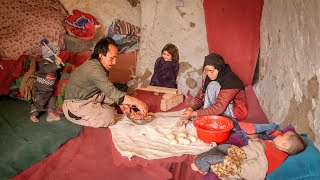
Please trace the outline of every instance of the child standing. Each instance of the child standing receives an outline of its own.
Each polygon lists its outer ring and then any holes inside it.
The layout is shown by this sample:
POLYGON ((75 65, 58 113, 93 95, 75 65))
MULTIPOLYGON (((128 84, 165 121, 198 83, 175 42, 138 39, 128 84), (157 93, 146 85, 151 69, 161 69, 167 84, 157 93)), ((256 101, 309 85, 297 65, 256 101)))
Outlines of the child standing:
POLYGON ((37 80, 32 89, 32 102, 31 107, 30 118, 32 122, 39 122, 38 116, 40 112, 45 110, 45 105, 47 104, 48 111, 48 115, 46 119, 49 122, 61 119, 60 117, 54 113, 55 107, 55 98, 53 94, 55 81, 57 74, 57 70, 61 68, 62 59, 58 56, 60 52, 59 47, 55 44, 51 43, 46 39, 40 40, 42 54, 42 58, 39 64, 39 69, 36 73, 37 80), (51 50, 47 49, 50 48, 51 50))
POLYGON ((154 73, 151 79, 150 85, 171 88, 177 88, 177 84, 176 82, 178 74, 179 68, 179 52, 176 46, 172 44, 168 43, 164 47, 161 52, 161 57, 158 58, 155 63, 154 69, 154 73))

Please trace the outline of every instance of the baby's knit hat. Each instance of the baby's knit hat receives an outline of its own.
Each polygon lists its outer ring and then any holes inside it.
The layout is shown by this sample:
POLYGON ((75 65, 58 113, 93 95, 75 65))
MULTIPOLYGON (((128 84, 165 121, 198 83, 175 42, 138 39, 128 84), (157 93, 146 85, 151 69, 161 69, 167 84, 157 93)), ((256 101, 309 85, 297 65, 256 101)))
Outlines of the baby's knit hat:
POLYGON ((57 53, 60 49, 59 47, 50 42, 46 39, 42 39, 40 42, 41 49, 42 53, 42 57, 45 59, 55 61, 55 57, 53 53, 57 53), (52 51, 52 52, 48 50, 45 46, 45 43, 52 51))

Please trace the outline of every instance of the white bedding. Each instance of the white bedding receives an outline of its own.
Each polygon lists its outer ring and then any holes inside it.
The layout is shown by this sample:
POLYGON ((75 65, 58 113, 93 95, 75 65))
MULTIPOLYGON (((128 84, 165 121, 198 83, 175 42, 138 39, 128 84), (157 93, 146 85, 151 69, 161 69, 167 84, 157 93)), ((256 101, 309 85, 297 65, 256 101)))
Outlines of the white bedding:
POLYGON ((179 119, 178 115, 179 115, 183 112, 179 112, 155 113, 155 119, 148 124, 144 125, 138 125, 134 123, 124 116, 123 118, 114 125, 109 127, 111 131, 113 141, 116 148, 121 154, 123 156, 127 156, 129 159, 133 156, 138 156, 147 159, 158 159, 189 154, 195 155, 209 150, 213 146, 216 144, 207 145, 203 142, 198 139, 194 142, 190 144, 175 144, 177 145, 169 144, 171 140, 167 138, 167 134, 172 134, 177 135, 182 132, 196 137, 196 129, 190 121, 185 128, 176 128, 176 123, 179 119))

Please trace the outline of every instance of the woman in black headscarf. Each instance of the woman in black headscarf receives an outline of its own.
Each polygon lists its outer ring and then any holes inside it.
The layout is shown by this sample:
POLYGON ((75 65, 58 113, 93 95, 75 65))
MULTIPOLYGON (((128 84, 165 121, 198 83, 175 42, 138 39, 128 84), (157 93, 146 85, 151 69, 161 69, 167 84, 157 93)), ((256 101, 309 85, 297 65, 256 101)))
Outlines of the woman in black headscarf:
POLYGON ((248 113, 248 105, 243 83, 235 73, 231 70, 229 65, 225 63, 223 57, 216 53, 212 53, 205 57, 204 65, 203 84, 199 91, 191 103, 190 107, 186 109, 185 113, 180 116, 182 124, 186 123, 188 119, 190 119, 193 117, 207 115, 222 115, 241 120, 245 119, 248 113))

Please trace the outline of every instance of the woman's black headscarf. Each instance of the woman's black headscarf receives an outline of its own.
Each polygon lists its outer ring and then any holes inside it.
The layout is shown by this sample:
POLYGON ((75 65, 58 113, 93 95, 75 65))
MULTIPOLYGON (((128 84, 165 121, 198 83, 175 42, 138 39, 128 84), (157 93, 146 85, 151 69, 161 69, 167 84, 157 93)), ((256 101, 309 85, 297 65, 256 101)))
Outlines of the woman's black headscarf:
MULTIPOLYGON (((229 65, 227 64, 225 64, 223 57, 218 54, 214 53, 212 53, 205 57, 204 66, 209 65, 213 66, 219 71, 218 76, 215 80, 216 81, 220 83, 221 87, 221 89, 244 89, 244 85, 243 83, 235 73, 231 70, 229 65)), ((203 92, 204 94, 208 85, 212 80, 207 76, 206 76, 203 89, 203 92)))

